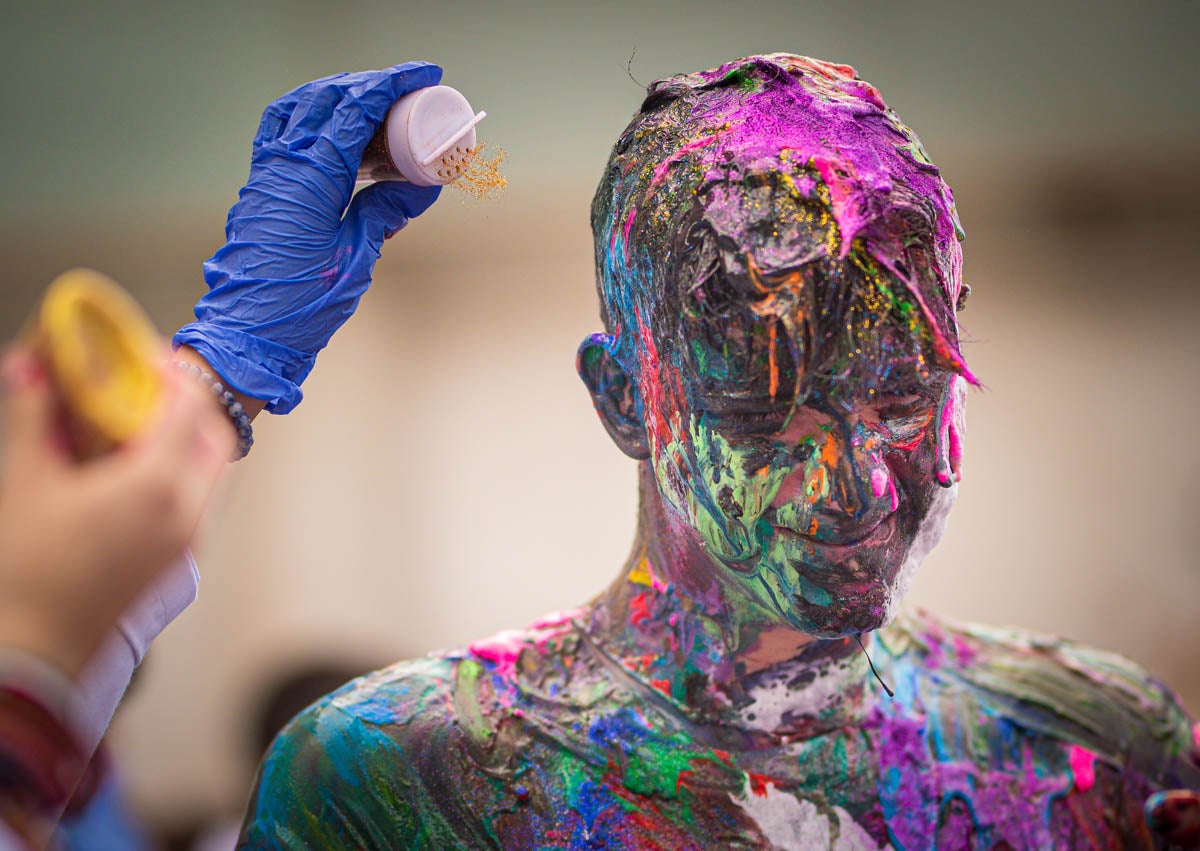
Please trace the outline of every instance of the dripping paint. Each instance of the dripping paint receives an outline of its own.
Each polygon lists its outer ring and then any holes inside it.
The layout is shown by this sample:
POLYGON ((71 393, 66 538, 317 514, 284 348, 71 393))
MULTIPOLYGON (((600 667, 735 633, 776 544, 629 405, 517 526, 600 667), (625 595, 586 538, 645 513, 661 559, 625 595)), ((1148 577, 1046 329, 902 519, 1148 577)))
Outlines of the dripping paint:
POLYGON ((939 540, 960 485, 966 390, 977 383, 960 347, 957 311, 964 299, 960 227, 951 191, 913 133, 850 66, 773 53, 655 82, 610 157, 591 209, 603 330, 582 342, 577 366, 604 426, 639 471, 640 525, 630 559, 614 583, 589 604, 468 646, 375 672, 328 696, 292 721, 265 758, 243 833, 245 847, 594 848, 1139 848, 1158 843, 1142 808, 1149 798, 1163 814, 1176 804, 1169 790, 1200 787, 1200 762, 1192 722, 1170 691, 1129 661, 1052 637, 956 624, 898 607, 916 567, 939 540))

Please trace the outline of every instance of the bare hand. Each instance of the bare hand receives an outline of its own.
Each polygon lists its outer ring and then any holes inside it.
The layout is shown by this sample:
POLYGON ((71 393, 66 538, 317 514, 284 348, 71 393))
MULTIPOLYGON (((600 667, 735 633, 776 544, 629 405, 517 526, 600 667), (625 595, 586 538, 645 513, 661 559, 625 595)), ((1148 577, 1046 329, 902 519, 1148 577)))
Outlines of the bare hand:
POLYGON ((60 408, 44 366, 25 348, 11 349, 0 368, 7 390, 3 479, 0 483, 0 646, 16 646, 38 654, 72 676, 79 672, 121 613, 146 586, 181 553, 193 537, 205 507, 231 455, 236 434, 210 395, 187 375, 163 365, 164 397, 156 416, 139 437, 106 456, 81 464, 72 458, 60 436, 60 408))

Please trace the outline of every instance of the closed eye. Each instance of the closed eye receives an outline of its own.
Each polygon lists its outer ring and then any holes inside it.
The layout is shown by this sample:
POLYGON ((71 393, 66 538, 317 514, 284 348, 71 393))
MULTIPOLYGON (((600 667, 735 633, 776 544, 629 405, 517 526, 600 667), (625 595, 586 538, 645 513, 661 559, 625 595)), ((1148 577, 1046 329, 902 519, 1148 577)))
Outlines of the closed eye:
POLYGON ((924 438, 934 415, 933 407, 926 404, 916 406, 881 410, 882 421, 887 430, 889 441, 895 449, 909 451, 916 448, 924 438))
POLYGON ((924 411, 915 413, 903 417, 889 418, 885 421, 895 443, 906 443, 915 439, 919 440, 925 433, 933 417, 932 408, 924 411))
POLYGON ((923 438, 934 415, 934 406, 927 397, 921 394, 907 394, 903 395, 873 397, 866 406, 870 418, 878 422, 886 432, 888 441, 894 448, 905 450, 914 449, 923 438))
POLYGON ((774 434, 782 430, 786 424, 790 411, 788 407, 777 406, 773 408, 758 410, 744 410, 732 411, 728 410, 709 414, 719 426, 745 434, 774 434))

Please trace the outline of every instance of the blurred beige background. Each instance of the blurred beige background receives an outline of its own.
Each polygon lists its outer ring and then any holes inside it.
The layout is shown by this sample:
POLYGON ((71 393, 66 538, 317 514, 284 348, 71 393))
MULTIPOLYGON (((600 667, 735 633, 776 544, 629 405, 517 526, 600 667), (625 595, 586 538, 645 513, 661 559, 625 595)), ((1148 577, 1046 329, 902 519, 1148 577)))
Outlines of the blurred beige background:
POLYGON ((11 337, 52 275, 71 265, 92 265, 126 283, 168 332, 185 321, 201 289, 200 262, 221 244, 224 213, 245 177, 250 139, 264 104, 293 85, 328 73, 428 57, 489 116, 481 135, 509 150, 510 189, 498 200, 475 204, 448 190, 436 206, 387 245, 372 291, 320 360, 293 415, 259 418, 255 452, 238 466, 197 554, 204 577, 199 601, 160 638, 110 737, 139 811, 156 822, 242 808, 250 782, 245 729, 261 692, 281 670, 311 659, 372 664, 461 643, 587 599, 609 580, 626 555, 634 520, 634 467, 609 444, 572 369, 575 345, 598 326, 586 212, 609 145, 640 102, 640 82, 759 51, 788 50, 854 64, 918 132, 956 190, 966 231, 968 357, 989 388, 971 396, 966 477, 947 538, 922 570, 911 599, 958 618, 1037 627, 1118 651, 1150 667, 1200 711, 1200 549, 1196 528, 1200 267, 1200 110, 1196 107, 1200 5, 1190 1, 969 4, 940 0, 903 4, 850 0, 840 3, 647 4, 363 3, 47 4, 7 11, 0 31, 2 333, 11 337))

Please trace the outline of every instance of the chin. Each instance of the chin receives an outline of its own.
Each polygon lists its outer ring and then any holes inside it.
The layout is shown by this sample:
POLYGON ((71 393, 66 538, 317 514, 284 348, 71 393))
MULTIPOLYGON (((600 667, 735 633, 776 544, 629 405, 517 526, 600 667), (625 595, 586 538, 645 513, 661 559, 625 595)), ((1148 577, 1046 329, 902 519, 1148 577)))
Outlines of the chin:
POLYGON ((957 495, 957 485, 935 493, 926 514, 910 529, 900 528, 901 535, 893 537, 889 546, 866 548, 857 553, 854 571, 843 572, 847 565, 826 565, 819 569, 804 563, 790 565, 789 571, 798 578, 798 591, 793 597, 791 610, 784 615, 793 627, 815 637, 830 639, 846 637, 883 628, 892 622, 918 568, 930 551, 940 542, 957 495))
POLYGON ((825 605, 797 596, 787 617, 793 626, 806 634, 825 639, 834 639, 861 634, 887 626, 895 617, 901 596, 891 583, 872 583, 867 589, 859 586, 851 590, 829 589, 832 599, 825 605))

